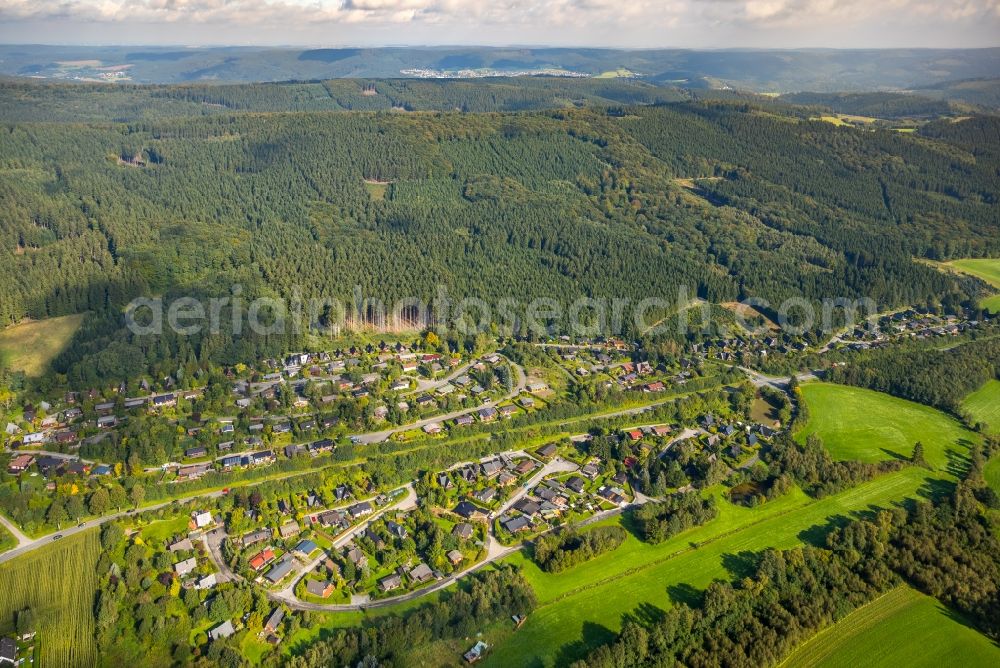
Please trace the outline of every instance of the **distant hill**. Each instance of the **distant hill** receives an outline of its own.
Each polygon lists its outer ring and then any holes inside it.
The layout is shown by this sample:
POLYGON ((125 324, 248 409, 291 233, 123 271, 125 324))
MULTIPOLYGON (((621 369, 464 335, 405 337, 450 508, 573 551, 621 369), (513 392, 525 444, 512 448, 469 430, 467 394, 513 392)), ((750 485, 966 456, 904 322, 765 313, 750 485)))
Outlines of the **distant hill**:
POLYGON ((935 99, 918 95, 901 93, 872 92, 870 93, 798 93, 780 96, 781 100, 792 104, 821 107, 841 114, 888 119, 915 118, 926 118, 949 114, 953 109, 947 100, 935 99))
POLYGON ((980 78, 955 81, 941 82, 916 91, 920 95, 957 102, 961 102, 996 109, 1000 108, 1000 78, 980 78))
POLYGON ((992 77, 1000 70, 1000 49, 784 50, 629 50, 578 48, 429 47, 289 49, 246 47, 195 48, 159 47, 29 46, 0 46, 0 74, 18 77, 87 81, 128 81, 142 83, 226 82, 310 80, 357 77, 521 75, 556 71, 583 76, 626 70, 650 82, 694 88, 739 88, 760 92, 910 90, 951 82, 992 77))
POLYGON ((176 85, 91 84, 13 80, 0 83, 0 122, 46 121, 59 122, 125 122, 166 117, 211 115, 241 111, 267 112, 290 111, 448 111, 481 112, 519 111, 590 106, 646 105, 691 99, 696 93, 678 88, 658 86, 635 79, 595 79, 539 77, 462 80, 390 79, 343 79, 319 81, 249 84, 216 84, 196 83, 176 85))

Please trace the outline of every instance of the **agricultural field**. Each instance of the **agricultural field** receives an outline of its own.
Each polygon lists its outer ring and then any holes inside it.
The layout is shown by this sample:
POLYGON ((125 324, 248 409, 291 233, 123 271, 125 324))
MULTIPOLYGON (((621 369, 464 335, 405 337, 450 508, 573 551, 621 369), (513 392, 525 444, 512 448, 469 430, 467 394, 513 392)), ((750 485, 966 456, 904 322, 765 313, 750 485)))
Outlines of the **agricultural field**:
POLYGON ((983 387, 967 396, 962 403, 962 408, 970 417, 974 423, 983 423, 990 432, 1000 432, 1000 381, 990 380, 983 387))
POLYGON ((838 516, 847 516, 879 506, 886 507, 905 498, 919 498, 930 480, 944 478, 946 474, 909 467, 815 502, 796 488, 784 496, 755 509, 732 505, 718 491, 719 515, 708 524, 686 531, 658 545, 645 544, 630 533, 624 544, 613 552, 601 556, 557 574, 544 573, 522 552, 507 559, 521 568, 537 594, 539 605, 522 628, 513 634, 508 624, 483 630, 495 647, 484 663, 488 666, 565 664, 572 662, 619 631, 625 614, 653 614, 677 601, 690 600, 714 579, 738 577, 744 573, 746 553, 773 547, 783 549, 822 539, 824 526, 838 516))
POLYGON ((30 553, 11 562, 0 565, 0 633, 12 630, 16 612, 27 607, 32 608, 36 622, 43 666, 77 666, 94 665, 97 659, 94 635, 94 598, 97 590, 96 565, 100 552, 98 531, 88 531, 65 539, 57 544, 30 553))
POLYGON ((64 349, 82 322, 84 315, 77 314, 36 321, 28 321, 0 330, 0 364, 16 371, 22 371, 29 376, 39 376, 45 371, 49 363, 64 349))
MULTIPOLYGON (((1000 259, 968 259, 956 260, 945 264, 945 266, 961 272, 973 275, 979 278, 1000 290, 1000 259)), ((982 300, 981 306, 993 313, 1000 313, 1000 295, 995 295, 982 300)))
POLYGON ((871 390, 827 383, 808 383, 802 386, 802 395, 809 408, 809 422, 796 436, 801 440, 812 434, 817 434, 835 459, 871 462, 894 458, 909 458, 917 441, 923 443, 928 464, 940 471, 964 457, 969 445, 980 437, 962 426, 958 421, 935 409, 871 390))
POLYGON ((782 665, 797 668, 850 668, 854 666, 928 666, 959 665, 972 667, 1000 665, 1000 647, 973 629, 934 599, 906 586, 901 586, 850 614, 800 646, 782 665), (895 638, 901 642, 886 641, 895 638))

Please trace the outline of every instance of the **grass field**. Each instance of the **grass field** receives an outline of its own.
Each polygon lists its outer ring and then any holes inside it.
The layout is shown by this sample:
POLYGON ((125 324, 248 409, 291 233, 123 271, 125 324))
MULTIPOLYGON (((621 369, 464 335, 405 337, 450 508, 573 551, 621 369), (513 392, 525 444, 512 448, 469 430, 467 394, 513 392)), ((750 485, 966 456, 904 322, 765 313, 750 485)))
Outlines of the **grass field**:
POLYGON ((911 667, 957 665, 973 667, 1000 666, 1000 647, 964 623, 937 601, 903 585, 850 614, 799 647, 782 665, 791 668, 875 666, 907 666, 911 667))
POLYGON ((369 180, 364 180, 364 186, 373 200, 383 200, 388 189, 389 183, 369 180))
POLYGON ((992 458, 986 465, 984 471, 984 477, 987 483, 1000 495, 1000 454, 992 458))
MULTIPOLYGON (((962 272, 973 275, 981 279, 1000 290, 1000 259, 963 259, 950 262, 944 265, 962 272)), ((993 313, 1000 313, 1000 295, 994 295, 983 300, 981 306, 993 313)))
POLYGON ((646 545, 630 534, 620 549, 558 574, 544 573, 521 552, 507 559, 521 567, 538 596, 539 605, 520 630, 512 634, 508 624, 499 625, 483 633, 496 647, 485 662, 489 666, 526 665, 563 665, 579 658, 591 648, 608 640, 620 629, 624 615, 652 613, 670 606, 673 600, 687 600, 693 591, 705 588, 711 581, 742 575, 746 566, 745 554, 770 547, 789 548, 825 536, 825 526, 835 518, 889 506, 905 498, 918 498, 931 479, 942 479, 946 475, 911 467, 815 502, 797 489, 754 510, 734 505, 719 497, 720 515, 706 525, 685 532, 659 545, 646 545))
POLYGON ((969 445, 979 437, 962 426, 958 421, 935 409, 867 389, 824 383, 807 383, 802 386, 803 397, 808 404, 810 419, 797 437, 802 440, 813 432, 821 437, 825 446, 835 459, 872 462, 897 457, 909 458, 917 441, 924 443, 926 460, 936 469, 941 470, 950 464, 954 465, 964 458, 969 445))
POLYGON ((962 403, 962 409, 966 411, 975 423, 983 423, 991 433, 1000 433, 1000 381, 990 380, 983 387, 967 396, 962 403))
POLYGON ((44 372, 51 360, 63 350, 82 322, 84 315, 79 314, 26 322, 0 330, 0 363, 16 371, 22 371, 29 376, 37 376, 44 372))
POLYGON ((0 632, 12 631, 16 612, 26 607, 33 608, 41 649, 41 665, 46 666, 83 666, 94 665, 97 659, 94 638, 94 621, 93 608, 97 585, 95 569, 100 550, 98 532, 94 530, 69 537, 52 546, 37 550, 0 566, 0 632))

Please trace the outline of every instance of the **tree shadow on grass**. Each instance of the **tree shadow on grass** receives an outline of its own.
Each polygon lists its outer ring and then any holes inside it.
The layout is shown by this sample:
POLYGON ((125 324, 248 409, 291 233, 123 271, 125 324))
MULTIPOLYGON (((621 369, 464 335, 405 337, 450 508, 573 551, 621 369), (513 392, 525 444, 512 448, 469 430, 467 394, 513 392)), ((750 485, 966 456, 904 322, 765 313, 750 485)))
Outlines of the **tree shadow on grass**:
POLYGON ((722 557, 722 565, 732 576, 734 580, 752 576, 756 571, 762 557, 761 553, 747 550, 736 553, 725 553, 722 557))
POLYGON ((926 480, 925 484, 918 490, 918 495, 924 498, 935 502, 948 497, 953 494, 956 487, 956 485, 953 481, 931 478, 926 480))
POLYGON ((886 455, 891 458, 899 461, 908 462, 910 461, 910 456, 904 455, 895 451, 891 450, 887 448, 880 448, 881 451, 886 455))
POLYGON ((833 530, 847 525, 853 519, 845 515, 836 515, 827 519, 826 523, 817 524, 800 531, 797 537, 804 543, 813 547, 825 547, 827 535, 833 530))
POLYGON ((670 599, 674 604, 684 604, 690 607, 698 607, 702 604, 703 598, 703 591, 687 583, 678 583, 667 587, 667 592, 670 599))
POLYGON ((637 539, 644 542, 646 540, 638 527, 638 523, 635 521, 633 512, 627 509, 620 517, 620 525, 624 528, 637 539))
POLYGON ((666 616, 666 612, 662 609, 648 602, 640 603, 634 611, 623 616, 623 624, 630 621, 643 625, 648 627, 662 622, 666 616))
POLYGON ((556 657, 555 665, 569 665, 576 661, 586 657, 589 652, 602 645, 609 643, 618 636, 615 632, 605 626, 589 621, 583 623, 581 636, 580 640, 564 644, 559 650, 556 657))

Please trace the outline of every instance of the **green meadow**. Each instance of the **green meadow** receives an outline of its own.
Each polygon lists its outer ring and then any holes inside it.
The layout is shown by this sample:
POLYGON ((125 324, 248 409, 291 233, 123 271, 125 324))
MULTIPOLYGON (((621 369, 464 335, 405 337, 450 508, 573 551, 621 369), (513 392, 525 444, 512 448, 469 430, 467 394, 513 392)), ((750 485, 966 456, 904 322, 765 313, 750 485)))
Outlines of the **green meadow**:
POLYGON ((800 646, 782 665, 791 668, 852 668, 856 666, 885 667, 907 666, 915 668, 954 665, 973 667, 1000 666, 1000 647, 970 627, 936 600, 906 586, 901 586, 853 612, 800 646))
POLYGON ((894 458, 909 458, 917 441, 924 445, 926 459, 937 471, 963 460, 970 444, 979 438, 953 418, 936 409, 871 390, 827 383, 808 383, 802 386, 802 395, 809 408, 809 422, 796 436, 803 441, 809 434, 817 434, 835 459, 871 462, 894 458))
POLYGON ((962 403, 962 409, 967 413, 974 423, 983 423, 990 432, 1000 432, 1000 381, 991 380, 978 390, 967 396, 962 403))
MULTIPOLYGON (((957 260, 947 263, 948 266, 964 273, 974 275, 1000 290, 1000 259, 967 259, 957 260)), ((981 306, 993 313, 1000 313, 1000 295, 995 295, 982 300, 981 306)))
POLYGON ((52 359, 62 352, 82 323, 84 315, 77 314, 36 321, 28 321, 0 330, 0 363, 16 371, 22 371, 29 376, 40 376, 47 368, 52 359))
POLYGON ((521 568, 535 590, 540 603, 523 627, 514 634, 507 625, 497 626, 484 633, 496 645, 484 664, 488 666, 527 665, 561 665, 582 657, 587 651, 611 638, 627 615, 646 615, 671 606, 674 600, 690 600, 691 594, 717 579, 730 579, 743 575, 747 566, 746 554, 771 547, 789 548, 822 538, 825 526, 837 517, 847 517, 879 507, 887 507, 906 498, 917 498, 927 491, 929 479, 945 479, 947 475, 910 467, 821 500, 812 500, 798 489, 753 510, 731 504, 719 494, 719 516, 707 524, 687 531, 657 546, 644 543, 631 535, 619 549, 556 575, 543 572, 521 552, 507 559, 521 568))

